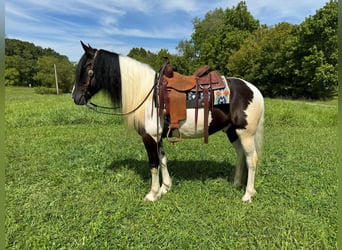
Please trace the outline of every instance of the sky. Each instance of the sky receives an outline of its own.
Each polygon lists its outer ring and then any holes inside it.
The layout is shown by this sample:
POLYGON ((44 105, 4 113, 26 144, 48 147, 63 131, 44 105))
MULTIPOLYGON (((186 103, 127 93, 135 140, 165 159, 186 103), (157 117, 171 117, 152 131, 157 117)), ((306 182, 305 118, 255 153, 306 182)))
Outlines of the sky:
MULTIPOLYGON (((167 49, 171 53, 176 53, 176 47, 181 40, 189 40, 193 31, 193 19, 197 17, 203 19, 206 13, 217 8, 231 8, 241 2, 238 0, 112 0, 5 0, 5 34, 7 38, 19 39, 24 41, 28 41, 44 48, 51 48, 60 54, 65 55, 73 62, 77 62, 84 52, 79 41, 81 40, 95 48, 104 49, 125 55, 133 48, 144 48, 153 52, 157 52, 161 49, 167 49)), ((269 26, 285 21, 294 24, 300 24, 305 18, 315 14, 317 10, 323 7, 330 0, 245 0, 248 9, 255 19, 259 20, 261 24, 265 24, 269 26)))

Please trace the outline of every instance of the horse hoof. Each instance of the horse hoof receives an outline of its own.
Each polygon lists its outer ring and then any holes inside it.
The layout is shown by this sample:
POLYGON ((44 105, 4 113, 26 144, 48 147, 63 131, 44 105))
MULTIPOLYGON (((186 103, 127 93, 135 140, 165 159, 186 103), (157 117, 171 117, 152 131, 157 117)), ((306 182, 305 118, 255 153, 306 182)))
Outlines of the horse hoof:
POLYGON ((149 198, 150 197, 145 196, 143 200, 145 201, 143 202, 153 202, 156 201, 149 198))
POLYGON ((147 202, 153 202, 157 200, 159 200, 157 199, 161 196, 157 194, 159 193, 155 194, 155 193, 151 191, 151 192, 149 193, 144 197, 144 201, 147 202))
POLYGON ((161 185, 163 186, 161 186, 159 191, 160 195, 166 194, 166 193, 170 191, 171 187, 170 189, 170 186, 163 184, 161 185))
POLYGON ((239 182, 234 182, 233 184, 233 188, 234 187, 237 189, 241 189, 245 187, 239 182))
POLYGON ((242 200, 243 203, 248 204, 252 202, 252 197, 243 197, 242 200))
POLYGON ((252 202, 252 198, 256 193, 256 191, 255 190, 248 192, 247 190, 245 194, 242 198, 242 201, 245 203, 250 203, 252 202))

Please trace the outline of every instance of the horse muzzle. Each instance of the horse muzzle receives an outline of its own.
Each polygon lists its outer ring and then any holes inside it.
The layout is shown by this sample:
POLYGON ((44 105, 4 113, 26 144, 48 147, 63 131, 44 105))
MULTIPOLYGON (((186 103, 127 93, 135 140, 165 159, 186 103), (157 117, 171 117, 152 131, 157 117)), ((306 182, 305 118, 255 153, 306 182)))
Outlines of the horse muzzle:
POLYGON ((85 105, 87 104, 89 99, 90 99, 90 95, 89 94, 85 92, 86 93, 76 94, 74 93, 72 96, 75 104, 80 105, 85 105))

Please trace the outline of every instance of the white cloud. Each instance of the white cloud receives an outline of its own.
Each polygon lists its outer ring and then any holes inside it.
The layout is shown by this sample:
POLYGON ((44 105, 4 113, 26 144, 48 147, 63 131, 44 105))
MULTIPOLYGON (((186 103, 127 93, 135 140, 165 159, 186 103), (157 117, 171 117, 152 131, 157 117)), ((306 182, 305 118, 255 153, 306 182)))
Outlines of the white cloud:
MULTIPOLYGON (((163 48, 173 51, 180 39, 189 39, 193 30, 192 21, 194 17, 202 18, 208 12, 217 8, 230 8, 238 4, 241 0, 214 0, 210 1, 188 0, 159 1, 151 0, 109 0, 105 1, 87 0, 24 0, 5 0, 5 20, 6 36, 32 42, 43 47, 49 47, 62 54, 66 55, 72 60, 78 60, 82 52, 79 40, 89 43, 98 48, 102 48, 125 54, 133 47, 143 47, 152 51, 157 51, 163 48)), ((266 0, 246 0, 248 9, 255 18, 268 25, 275 24, 281 21, 300 22, 306 17, 313 14, 324 5, 325 1, 321 0, 290 0, 286 1, 266 0)))
POLYGON ((305 17, 315 14, 316 11, 324 6, 326 2, 325 0, 314 1, 310 0, 291 0, 283 1, 267 0, 257 1, 251 0, 247 0, 246 2, 249 10, 253 16, 257 17, 261 22, 270 25, 275 24, 282 21, 294 22, 299 23, 303 21, 305 17), (274 23, 266 23, 271 19, 274 23))
POLYGON ((38 19, 24 12, 21 8, 17 8, 16 6, 9 2, 7 2, 5 6, 5 11, 7 15, 15 16, 16 18, 23 19, 31 21, 38 21, 38 19))

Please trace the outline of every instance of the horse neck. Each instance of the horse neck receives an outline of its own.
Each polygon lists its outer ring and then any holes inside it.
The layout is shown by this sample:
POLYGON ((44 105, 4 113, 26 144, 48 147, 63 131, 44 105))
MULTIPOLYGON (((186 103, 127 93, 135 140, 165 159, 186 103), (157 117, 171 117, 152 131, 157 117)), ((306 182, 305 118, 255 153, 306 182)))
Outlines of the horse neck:
MULTIPOLYGON (((126 56, 119 56, 120 64, 122 86, 122 106, 123 112, 128 112, 136 108, 142 102, 153 86, 154 82, 155 72, 150 66, 146 65, 126 56)), ((139 110, 135 112, 133 116, 128 117, 128 120, 131 118, 135 121, 127 121, 131 126, 135 126, 137 121, 140 124, 144 122, 145 106, 147 104, 152 100, 152 95, 150 95, 145 104, 139 110)))

